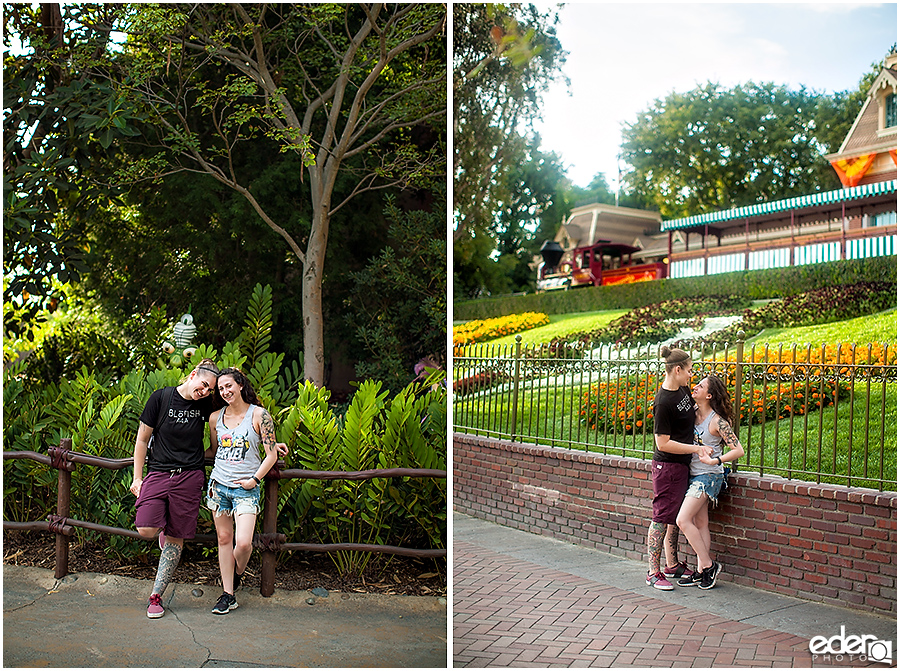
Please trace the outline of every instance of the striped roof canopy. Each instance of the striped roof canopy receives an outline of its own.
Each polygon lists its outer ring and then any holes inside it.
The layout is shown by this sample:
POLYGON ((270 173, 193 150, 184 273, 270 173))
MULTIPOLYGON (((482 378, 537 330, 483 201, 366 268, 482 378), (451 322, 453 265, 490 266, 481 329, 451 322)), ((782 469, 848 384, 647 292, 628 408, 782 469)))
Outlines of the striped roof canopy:
POLYGON ((680 219, 661 221, 660 231, 666 231, 702 227, 708 224, 726 224, 733 221, 756 217, 764 217, 792 211, 816 208, 869 197, 897 193, 897 180, 890 180, 831 191, 818 193, 777 201, 761 203, 743 207, 697 215, 680 219))

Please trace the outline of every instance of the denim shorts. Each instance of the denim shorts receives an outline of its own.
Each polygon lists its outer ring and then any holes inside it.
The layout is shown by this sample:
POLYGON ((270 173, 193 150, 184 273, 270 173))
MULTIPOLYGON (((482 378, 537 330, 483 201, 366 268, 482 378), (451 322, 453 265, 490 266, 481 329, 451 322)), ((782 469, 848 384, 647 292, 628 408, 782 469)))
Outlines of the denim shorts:
POLYGON ((252 514, 258 514, 260 509, 260 489, 258 485, 249 491, 241 487, 227 487, 211 479, 207 488, 206 507, 217 515, 252 514))
POLYGON ((718 473, 704 473, 691 477, 686 495, 699 499, 704 492, 711 502, 715 505, 724 481, 724 472, 718 473))

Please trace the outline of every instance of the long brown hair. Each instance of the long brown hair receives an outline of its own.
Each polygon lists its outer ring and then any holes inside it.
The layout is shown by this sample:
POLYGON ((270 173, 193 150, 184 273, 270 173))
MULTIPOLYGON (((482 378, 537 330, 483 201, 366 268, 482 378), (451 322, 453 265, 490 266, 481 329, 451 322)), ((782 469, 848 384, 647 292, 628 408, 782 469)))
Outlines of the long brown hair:
POLYGON ((734 413, 727 389, 723 381, 713 374, 707 376, 708 392, 711 396, 710 401, 710 405, 715 412, 727 421, 733 426, 734 413))
MULTIPOLYGON (((250 382, 244 373, 239 368, 227 368, 220 371, 219 378, 227 375, 232 377, 237 384, 241 386, 241 395, 243 400, 247 403, 253 405, 260 405, 260 402, 250 382)), ((216 396, 219 397, 218 385, 216 385, 216 396)))

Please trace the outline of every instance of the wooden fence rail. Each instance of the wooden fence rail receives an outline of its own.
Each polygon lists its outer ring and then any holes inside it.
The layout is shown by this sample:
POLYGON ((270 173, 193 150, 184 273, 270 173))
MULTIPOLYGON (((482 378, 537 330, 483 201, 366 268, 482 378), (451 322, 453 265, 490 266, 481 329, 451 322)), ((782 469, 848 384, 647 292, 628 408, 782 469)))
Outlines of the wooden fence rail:
MULTIPOLYGON (((264 491, 265 503, 261 533, 254 535, 253 546, 262 551, 261 595, 269 598, 274 592, 276 552, 281 551, 310 551, 314 552, 357 551, 425 558, 446 557, 447 549, 415 549, 384 545, 352 543, 325 544, 303 543, 287 543, 285 535, 276 531, 277 517, 278 481, 288 479, 345 480, 362 480, 397 477, 447 478, 447 470, 398 468, 357 471, 313 471, 298 469, 282 469, 285 463, 279 460, 265 477, 264 491)), ((51 466, 58 470, 57 507, 56 514, 48 515, 47 521, 13 522, 4 520, 3 529, 50 531, 56 535, 56 556, 55 577, 59 579, 69 574, 69 540, 77 527, 106 534, 123 536, 139 540, 146 540, 135 530, 123 529, 69 518, 71 483, 71 473, 78 463, 113 470, 133 467, 133 459, 111 459, 71 451, 72 439, 62 439, 59 446, 49 448, 48 454, 31 451, 3 451, 3 459, 28 459, 51 466)), ((198 534, 190 541, 202 543, 216 543, 216 534, 198 534)))

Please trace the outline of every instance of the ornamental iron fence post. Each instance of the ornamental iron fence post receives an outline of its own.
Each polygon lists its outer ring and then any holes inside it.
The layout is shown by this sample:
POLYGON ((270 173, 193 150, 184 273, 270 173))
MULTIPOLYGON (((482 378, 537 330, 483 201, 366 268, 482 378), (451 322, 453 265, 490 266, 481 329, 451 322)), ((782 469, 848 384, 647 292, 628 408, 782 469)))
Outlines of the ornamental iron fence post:
POLYGON ((510 437, 512 441, 516 441, 517 431, 517 409, 519 385, 521 360, 521 347, 522 337, 519 333, 516 337, 514 371, 513 381, 510 437))
MULTIPOLYGON (((741 408, 742 390, 742 375, 745 332, 741 329, 737 334, 737 338, 735 358, 736 362, 735 369, 735 386, 734 409, 734 432, 736 436, 740 435, 741 408)), ((748 412, 752 412, 752 392, 749 397, 748 408, 748 412)), ((738 461, 734 461, 734 470, 736 471, 738 467, 738 461)))

